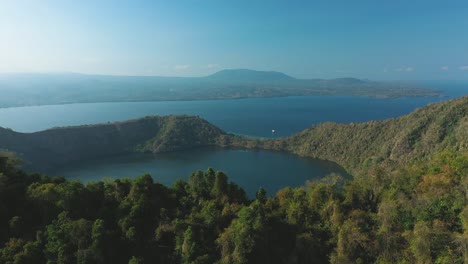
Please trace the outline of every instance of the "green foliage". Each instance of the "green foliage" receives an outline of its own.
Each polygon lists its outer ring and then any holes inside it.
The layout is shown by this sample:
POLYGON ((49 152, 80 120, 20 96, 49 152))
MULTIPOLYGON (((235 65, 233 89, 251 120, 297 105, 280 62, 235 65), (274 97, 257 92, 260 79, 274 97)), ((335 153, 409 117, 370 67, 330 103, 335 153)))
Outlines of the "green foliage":
POLYGON ((134 256, 131 256, 133 257, 129 260, 128 264, 144 264, 143 260, 140 258, 138 258, 134 256))
MULTIPOLYGON (((416 161, 426 162, 436 154, 446 150, 458 152, 468 150, 468 96, 453 100, 432 104, 401 117, 379 121, 372 121, 361 123, 346 124, 328 123, 319 124, 289 137, 275 140, 264 140, 257 143, 254 148, 270 149, 291 152, 303 156, 324 159, 336 162, 354 174, 363 174, 376 165, 382 165, 386 168, 394 169, 408 166, 416 161)), ((458 170, 466 172, 467 165, 461 158, 450 160, 458 170)), ((251 146, 253 142, 241 142, 240 145, 251 146)))
POLYGON ((27 175, 11 163, 4 160, 0 169, 0 263, 256 263, 465 263, 468 259, 468 209, 466 192, 468 184, 466 152, 447 148, 436 153, 427 162, 417 161, 410 165, 392 171, 385 166, 373 166, 350 181, 334 176, 311 182, 301 188, 286 187, 272 197, 268 197, 264 189, 260 187, 255 200, 248 200, 243 189, 228 180, 226 174, 209 169, 193 173, 188 182, 179 180, 170 188, 154 182, 150 175, 143 175, 133 180, 125 179, 85 184, 60 178, 52 178, 35 174, 27 175))
POLYGON ((265 203, 267 199, 266 190, 262 187, 260 187, 256 194, 256 199, 261 203, 265 203))
POLYGON ((198 246, 191 226, 190 225, 184 233, 182 248, 181 247, 182 263, 187 264, 194 262, 194 261, 199 254, 198 251, 198 246))
POLYGON ((252 253, 263 227, 263 224, 261 216, 255 208, 247 207, 243 207, 238 214, 238 219, 234 220, 230 227, 223 233, 218 241, 218 243, 222 249, 222 263, 247 263, 249 259, 249 255, 252 253))

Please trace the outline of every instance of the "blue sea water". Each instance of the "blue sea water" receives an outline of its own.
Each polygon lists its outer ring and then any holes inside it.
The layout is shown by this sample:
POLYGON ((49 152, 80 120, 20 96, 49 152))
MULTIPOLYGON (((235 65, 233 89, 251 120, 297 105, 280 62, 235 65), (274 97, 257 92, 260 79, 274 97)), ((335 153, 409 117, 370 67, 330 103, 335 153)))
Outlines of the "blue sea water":
POLYGON ((401 116, 427 104, 462 96, 468 94, 468 82, 451 82, 447 83, 433 82, 428 82, 423 85, 444 90, 445 97, 422 97, 385 99, 362 97, 343 97, 331 96, 260 98, 225 100, 180 101, 158 102, 127 102, 51 105, 8 108, 0 109, 0 126, 23 132, 32 132, 47 129, 52 127, 91 124, 118 121, 137 118, 149 115, 158 115, 181 114, 198 115, 228 132, 259 137, 279 137, 288 136, 318 123, 329 122, 349 123, 383 119, 401 116))

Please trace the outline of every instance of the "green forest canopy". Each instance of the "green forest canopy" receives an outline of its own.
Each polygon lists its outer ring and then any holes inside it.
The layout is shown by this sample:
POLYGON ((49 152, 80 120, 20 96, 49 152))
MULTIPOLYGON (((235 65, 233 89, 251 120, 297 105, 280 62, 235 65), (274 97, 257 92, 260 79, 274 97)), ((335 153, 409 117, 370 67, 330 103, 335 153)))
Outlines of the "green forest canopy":
MULTIPOLYGON (((178 180, 171 188, 155 182, 149 174, 133 179, 121 179, 87 183, 27 173, 19 169, 17 160, 9 153, 0 155, 0 263, 275 263, 468 263, 468 148, 466 135, 468 96, 453 101, 430 105, 404 117, 382 121, 348 125, 328 124, 319 125, 288 138, 277 140, 249 140, 234 137, 223 143, 232 146, 285 150, 306 156, 331 157, 353 171, 355 177, 349 181, 334 175, 311 183, 301 188, 286 187, 270 198, 261 187, 254 200, 249 200, 243 189, 228 180, 228 175, 211 170, 193 172, 188 181, 178 180)), ((175 131, 187 132, 183 123, 175 131)), ((169 146, 173 146, 171 139, 163 135, 169 146)))
POLYGON ((328 263, 468 263, 468 209, 467 202, 468 178, 468 154, 447 149, 437 153, 431 158, 391 171, 381 166, 374 166, 346 183, 339 177, 330 177, 310 183, 302 188, 285 188, 269 198, 261 188, 255 200, 249 200, 242 189, 234 183, 230 183, 226 174, 210 170, 194 172, 187 182, 180 180, 170 187, 155 183, 149 174, 133 179, 123 179, 84 183, 36 174, 28 174, 20 170, 9 156, 0 159, 0 263, 328 263))

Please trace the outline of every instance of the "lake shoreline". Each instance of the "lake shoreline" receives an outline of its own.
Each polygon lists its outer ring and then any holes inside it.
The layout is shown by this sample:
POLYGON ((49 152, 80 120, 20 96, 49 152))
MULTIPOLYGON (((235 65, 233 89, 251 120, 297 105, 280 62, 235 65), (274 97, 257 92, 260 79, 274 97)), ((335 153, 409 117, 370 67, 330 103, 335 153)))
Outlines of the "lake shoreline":
POLYGON ((23 108, 28 107, 51 106, 76 105, 74 104, 89 104, 112 103, 142 103, 165 102, 188 102, 213 101, 234 100, 257 99, 282 98, 307 97, 351 97, 362 98, 385 99, 412 98, 449 98, 449 96, 438 92, 442 91, 436 91, 437 93, 432 95, 428 94, 429 95, 397 96, 390 96, 368 95, 342 95, 338 94, 334 95, 310 95, 306 94, 302 95, 289 95, 261 96, 257 97, 253 96, 241 97, 211 98, 192 99, 188 99, 150 100, 127 100, 111 101, 113 100, 105 101, 79 102, 69 102, 46 104, 34 104, 11 106, 0 106, 0 110, 2 109, 23 108))

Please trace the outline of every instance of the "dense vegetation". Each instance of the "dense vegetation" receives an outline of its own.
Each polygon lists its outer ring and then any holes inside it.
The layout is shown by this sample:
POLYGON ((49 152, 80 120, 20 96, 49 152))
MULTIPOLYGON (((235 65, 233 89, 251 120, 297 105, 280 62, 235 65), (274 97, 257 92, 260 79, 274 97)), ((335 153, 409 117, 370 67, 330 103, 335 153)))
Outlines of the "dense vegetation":
POLYGON ((362 172, 374 165, 378 164, 393 168, 406 165, 417 160, 425 160, 435 153, 447 148, 451 148, 457 151, 468 151, 468 96, 440 103, 435 103, 419 109, 405 116, 381 121, 373 121, 361 123, 348 124, 326 123, 320 124, 289 137, 277 140, 258 140, 255 144, 249 143, 250 147, 286 151, 303 156, 324 159, 334 161, 352 172, 362 172))
POLYGON ((171 188, 155 183, 148 174, 133 180, 125 179, 102 182, 92 182, 85 185, 79 182, 33 174, 29 175, 18 169, 14 159, 2 156, 0 162, 0 263, 327 263, 467 263, 468 259, 468 153, 446 149, 426 160, 394 171, 373 167, 350 182, 345 182, 337 176, 310 183, 304 188, 285 188, 272 197, 268 197, 263 189, 259 190, 255 200, 249 200, 242 189, 230 182, 225 174, 211 170, 193 173, 188 182, 179 180, 171 188))
POLYGON ((277 97, 284 96, 321 95, 334 96, 338 95, 359 96, 385 97, 422 96, 439 96, 438 91, 417 87, 417 85, 392 82, 373 82, 350 78, 344 78, 327 80, 323 79, 297 79, 279 72, 267 72, 248 70, 224 70, 209 76, 193 78, 145 76, 114 76, 71 74, 0 74, 0 107, 73 103, 147 101, 188 100, 245 98, 252 97, 277 97))
POLYGON ((467 117, 468 97, 430 105, 404 117, 389 120, 346 125, 322 124, 288 138, 277 140, 256 140, 228 135, 200 118, 186 116, 152 117, 127 122, 70 128, 59 128, 31 134, 21 134, 3 128, 0 132, 2 145, 30 148, 40 154, 55 153, 57 159, 66 154, 83 155, 78 150, 96 149, 91 155, 101 155, 117 150, 161 151, 214 144, 222 146, 277 149, 334 160, 354 172, 353 180, 347 181, 336 175, 295 189, 287 187, 270 197, 260 188, 255 200, 250 200, 239 186, 230 182, 224 173, 211 170, 193 173, 187 182, 179 180, 170 188, 154 182, 148 174, 133 180, 127 179, 83 184, 79 182, 26 173, 19 168, 13 154, 0 154, 0 263, 312 263, 468 263, 468 257, 468 126, 467 117))

